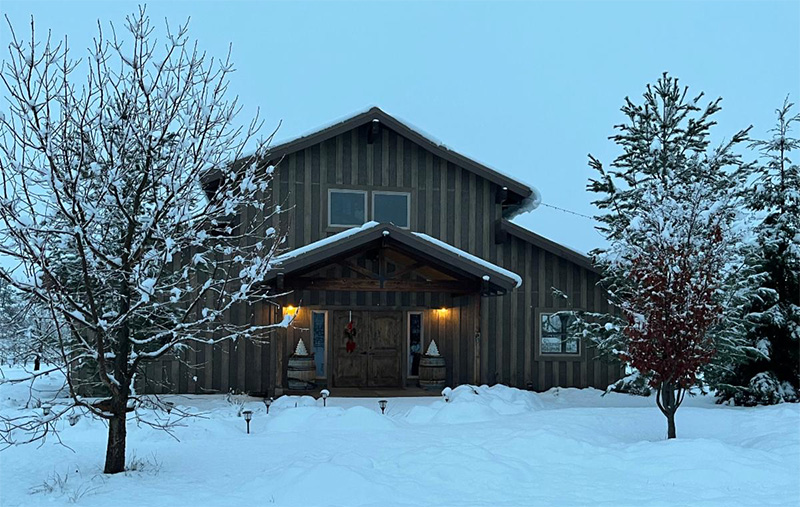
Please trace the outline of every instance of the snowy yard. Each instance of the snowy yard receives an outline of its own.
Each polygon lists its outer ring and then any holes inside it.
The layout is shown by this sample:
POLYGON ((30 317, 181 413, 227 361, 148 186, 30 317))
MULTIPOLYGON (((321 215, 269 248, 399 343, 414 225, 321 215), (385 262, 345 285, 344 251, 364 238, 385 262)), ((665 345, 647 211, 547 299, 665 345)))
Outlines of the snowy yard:
MULTIPOLYGON (((390 398, 385 416, 381 416, 376 399, 329 399, 327 409, 310 398, 280 398, 267 415, 260 399, 241 398, 254 413, 250 435, 245 434, 245 422, 237 414, 238 407, 221 396, 169 396, 179 409, 202 415, 184 420, 172 436, 143 424, 129 423, 128 459, 138 462, 138 470, 110 477, 101 473, 106 435, 103 422, 83 416, 73 428, 66 420, 58 422, 61 437, 71 450, 50 439, 43 445, 15 446, 0 452, 0 502, 3 506, 76 504, 104 506, 177 505, 207 506, 316 505, 800 505, 800 404, 753 408, 735 408, 715 405, 710 397, 690 398, 678 412, 678 440, 665 441, 665 421, 652 400, 615 394, 601 397, 597 390, 554 389, 540 395, 501 387, 473 389, 465 386, 455 391, 449 404, 438 398, 390 398)), ((29 392, 25 387, 0 384, 0 411, 8 417, 24 413, 29 392)), ((48 379, 40 383, 34 395, 47 400, 48 379)), ((142 410, 143 417, 153 420, 166 414, 142 410)), ((5 369, 7 377, 20 373, 5 369)))

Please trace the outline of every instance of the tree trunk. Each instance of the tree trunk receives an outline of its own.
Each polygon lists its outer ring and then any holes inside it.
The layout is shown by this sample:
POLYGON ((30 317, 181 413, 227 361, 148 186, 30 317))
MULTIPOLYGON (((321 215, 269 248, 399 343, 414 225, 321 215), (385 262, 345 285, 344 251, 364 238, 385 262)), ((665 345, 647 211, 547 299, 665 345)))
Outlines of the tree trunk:
POLYGON ((658 406, 667 419, 668 423, 668 439, 676 438, 675 414, 678 408, 678 396, 676 395, 675 386, 668 382, 663 382, 658 389, 657 398, 658 406))
POLYGON ((40 357, 38 354, 35 356, 34 365, 34 371, 38 371, 39 370, 41 365, 40 364, 41 362, 40 357))
POLYGON ((676 438, 675 415, 674 411, 667 414, 668 424, 668 439, 672 439, 676 438))
POLYGON ((126 460, 125 456, 126 446, 126 420, 127 414, 126 410, 127 400, 125 400, 120 403, 116 400, 112 400, 114 417, 109 420, 109 427, 105 466, 104 473, 111 474, 119 473, 124 471, 126 460))

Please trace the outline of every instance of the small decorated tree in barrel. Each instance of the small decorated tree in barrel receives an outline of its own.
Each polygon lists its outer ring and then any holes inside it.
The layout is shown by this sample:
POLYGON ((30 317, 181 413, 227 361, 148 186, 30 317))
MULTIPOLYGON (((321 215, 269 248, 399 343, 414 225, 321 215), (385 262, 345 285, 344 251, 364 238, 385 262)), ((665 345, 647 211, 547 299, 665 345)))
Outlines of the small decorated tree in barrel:
POLYGON ((430 390, 440 390, 445 386, 446 380, 446 366, 445 359, 441 355, 434 339, 430 343, 426 353, 421 357, 419 368, 419 381, 420 387, 430 390))
POLYGON ((295 349, 294 353, 290 356, 287 369, 288 383, 289 390, 309 390, 316 387, 316 367, 313 354, 310 354, 302 338, 300 338, 295 349))

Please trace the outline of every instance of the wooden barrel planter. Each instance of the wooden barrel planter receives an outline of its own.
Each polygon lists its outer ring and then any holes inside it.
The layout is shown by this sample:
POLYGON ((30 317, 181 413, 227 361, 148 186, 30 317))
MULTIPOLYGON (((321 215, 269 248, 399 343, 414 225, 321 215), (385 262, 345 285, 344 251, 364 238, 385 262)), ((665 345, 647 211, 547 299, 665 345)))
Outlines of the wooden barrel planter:
POLYGON ((288 386, 289 390, 309 390, 315 388, 316 372, 316 367, 313 355, 297 356, 299 355, 293 355, 289 357, 287 368, 288 386))
POLYGON ((431 356, 426 354, 421 357, 419 365, 419 384, 423 389, 430 390, 439 390, 446 386, 446 365, 444 357, 440 356, 431 356))

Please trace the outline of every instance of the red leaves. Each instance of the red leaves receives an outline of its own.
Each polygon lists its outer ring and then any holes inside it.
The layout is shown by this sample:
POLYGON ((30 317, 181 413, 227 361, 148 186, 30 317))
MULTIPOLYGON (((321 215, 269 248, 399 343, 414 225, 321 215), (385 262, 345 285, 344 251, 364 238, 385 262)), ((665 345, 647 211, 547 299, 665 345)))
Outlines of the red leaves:
POLYGON ((635 258, 629 273, 629 280, 636 288, 622 307, 629 324, 626 330, 629 341, 629 354, 632 365, 641 371, 653 371, 651 383, 654 387, 664 382, 687 387, 694 383, 700 367, 712 359, 715 353, 713 342, 705 335, 721 316, 722 308, 714 299, 719 273, 719 263, 713 258, 723 237, 719 230, 712 229, 705 234, 705 241, 691 245, 676 245, 670 242, 653 245, 653 249, 635 258))

